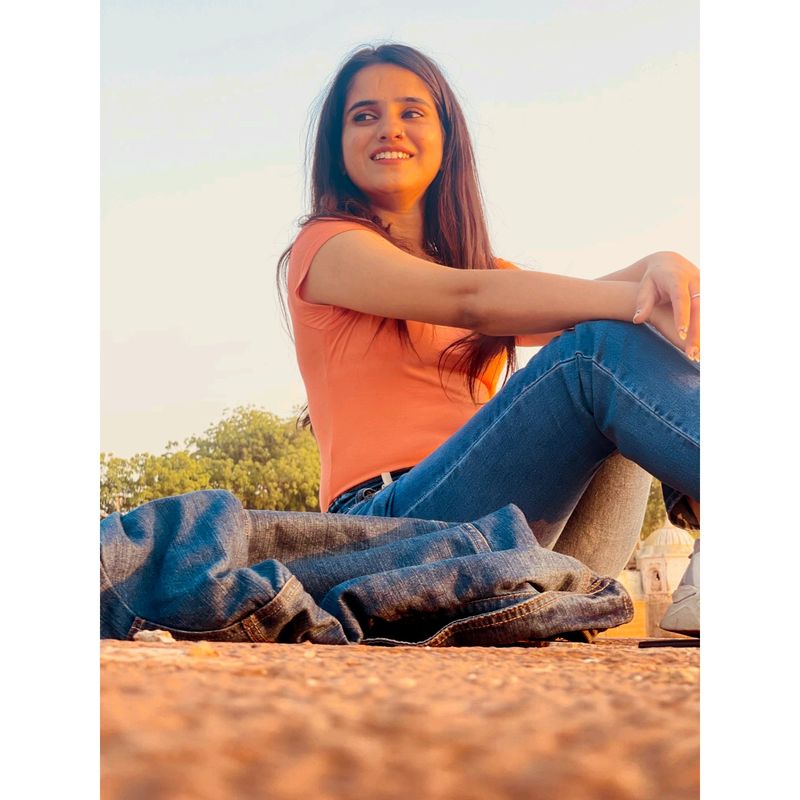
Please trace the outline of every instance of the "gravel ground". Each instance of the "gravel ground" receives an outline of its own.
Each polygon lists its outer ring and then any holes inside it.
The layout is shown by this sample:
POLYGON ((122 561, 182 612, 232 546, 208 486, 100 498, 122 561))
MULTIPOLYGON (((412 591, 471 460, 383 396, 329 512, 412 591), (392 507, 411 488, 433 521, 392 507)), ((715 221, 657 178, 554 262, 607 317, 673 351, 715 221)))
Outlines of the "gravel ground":
POLYGON ((254 799, 385 800, 403 798, 478 800, 509 798, 524 800, 680 800, 699 797, 699 649, 684 648, 638 649, 636 639, 600 639, 594 644, 551 643, 548 647, 477 648, 345 647, 311 645, 101 642, 101 787, 103 800, 193 800, 254 799))

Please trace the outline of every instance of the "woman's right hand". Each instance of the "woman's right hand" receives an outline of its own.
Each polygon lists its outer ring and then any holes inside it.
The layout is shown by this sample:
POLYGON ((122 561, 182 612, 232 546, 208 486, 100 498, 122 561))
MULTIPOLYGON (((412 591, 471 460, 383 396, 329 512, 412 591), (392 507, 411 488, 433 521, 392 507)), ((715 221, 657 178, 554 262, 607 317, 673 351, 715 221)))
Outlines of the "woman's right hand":
POLYGON ((698 360, 700 344, 700 272, 696 265, 677 253, 671 252, 658 252, 641 259, 635 266, 646 269, 640 281, 636 302, 637 311, 633 318, 635 324, 649 321, 651 317, 651 310, 662 304, 670 305, 678 331, 682 329, 683 337, 679 346, 692 360, 698 360))

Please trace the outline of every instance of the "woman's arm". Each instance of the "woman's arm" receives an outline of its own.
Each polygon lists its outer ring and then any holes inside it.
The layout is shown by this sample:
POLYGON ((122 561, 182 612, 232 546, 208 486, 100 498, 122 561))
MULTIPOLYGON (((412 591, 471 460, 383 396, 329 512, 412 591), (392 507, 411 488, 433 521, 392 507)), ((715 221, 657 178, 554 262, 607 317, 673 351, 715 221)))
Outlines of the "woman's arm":
POLYGON ((671 306, 675 325, 681 338, 680 346, 692 357, 699 361, 700 329, 700 272, 696 265, 677 253, 669 251, 661 251, 647 256, 623 269, 599 279, 606 280, 637 281, 639 285, 636 301, 636 313, 632 321, 639 323, 652 320, 652 311, 665 302, 671 306))
POLYGON ((300 291, 304 299, 313 303, 333 305, 383 317, 413 320, 469 329, 492 336, 545 333, 569 327, 585 320, 598 319, 633 320, 638 283, 630 281, 595 281, 523 270, 458 270, 428 262, 404 252, 382 237, 369 231, 352 230, 335 235, 321 247, 315 256, 300 291))
POLYGON ((467 326, 481 333, 497 336, 545 332, 569 327, 586 320, 607 319, 631 321, 635 310, 635 302, 638 285, 632 282, 587 280, 540 272, 468 271, 476 277, 470 310, 471 324, 467 326))
MULTIPOLYGON (((515 335, 516 346, 521 347, 539 347, 548 344, 552 339, 561 334, 564 330, 557 330, 548 332, 532 334, 515 335)), ((498 268, 502 269, 521 270, 522 268, 515 263, 499 258, 495 258, 495 263, 498 268)))

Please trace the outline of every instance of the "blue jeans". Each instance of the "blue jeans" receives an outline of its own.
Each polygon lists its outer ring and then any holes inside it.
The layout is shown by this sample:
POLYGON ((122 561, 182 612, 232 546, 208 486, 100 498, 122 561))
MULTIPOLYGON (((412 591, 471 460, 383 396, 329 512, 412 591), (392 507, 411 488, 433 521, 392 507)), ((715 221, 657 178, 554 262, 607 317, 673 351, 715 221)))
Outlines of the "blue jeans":
POLYGON ((140 629, 168 629, 177 639, 338 644, 504 645, 563 636, 591 641, 596 631, 629 622, 634 611, 626 591, 614 578, 598 576, 576 559, 540 547, 520 510, 510 505, 467 523, 326 514, 245 510, 231 493, 215 489, 155 500, 123 515, 116 513, 101 521, 101 562, 100 633, 103 638, 132 638, 140 629))
POLYGON ((669 518, 685 527, 692 524, 685 496, 699 500, 699 367, 652 328, 614 320, 579 323, 550 342, 467 423, 425 459, 383 489, 381 483, 337 496, 328 511, 353 515, 426 518, 458 522, 476 519, 511 502, 521 509, 540 544, 551 548, 600 465, 617 451, 662 481, 669 518))

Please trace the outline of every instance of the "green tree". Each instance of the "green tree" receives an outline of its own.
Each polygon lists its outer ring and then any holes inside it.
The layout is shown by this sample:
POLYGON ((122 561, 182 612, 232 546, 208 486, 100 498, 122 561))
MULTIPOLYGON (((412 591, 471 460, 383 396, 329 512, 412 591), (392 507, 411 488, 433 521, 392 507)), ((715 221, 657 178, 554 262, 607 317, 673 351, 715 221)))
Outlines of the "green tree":
POLYGON ((112 454, 100 453, 100 503, 101 511, 106 514, 111 513, 116 510, 126 510, 132 507, 133 501, 137 493, 137 475, 135 463, 136 456, 129 459, 118 458, 112 454))
POLYGON ((319 510, 318 496, 320 475, 319 468, 319 452, 313 436, 306 430, 298 429, 293 419, 283 420, 273 414, 251 407, 238 407, 230 415, 208 429, 202 437, 191 437, 186 443, 197 456, 208 458, 212 465, 212 480, 215 486, 228 488, 238 496, 248 509, 319 510))
POLYGON ((246 508, 307 511, 318 510, 319 460, 317 445, 309 431, 297 429, 294 419, 282 419, 271 413, 252 407, 238 407, 200 436, 189 437, 181 449, 176 441, 169 442, 161 455, 141 453, 125 460, 102 452, 100 498, 102 513, 123 512, 154 499, 201 489, 220 488, 229 490, 238 497, 246 508))

